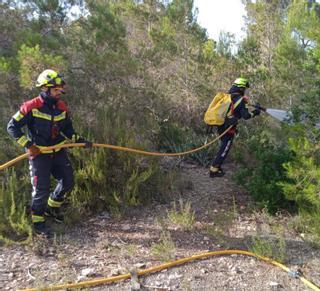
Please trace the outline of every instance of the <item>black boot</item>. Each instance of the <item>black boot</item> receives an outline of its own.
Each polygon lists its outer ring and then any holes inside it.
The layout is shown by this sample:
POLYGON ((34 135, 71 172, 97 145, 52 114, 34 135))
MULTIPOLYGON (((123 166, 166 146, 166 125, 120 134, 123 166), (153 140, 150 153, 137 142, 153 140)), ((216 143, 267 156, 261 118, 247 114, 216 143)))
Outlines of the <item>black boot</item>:
POLYGON ((220 177, 224 176, 225 172, 223 171, 221 167, 217 167, 212 166, 211 165, 209 174, 210 178, 219 177, 220 177))
POLYGON ((44 237, 49 238, 53 237, 53 233, 50 228, 47 227, 45 223, 46 222, 35 222, 37 223, 33 223, 33 228, 36 235, 40 235, 44 237))
POLYGON ((45 211, 45 215, 49 217, 52 217, 55 221, 59 223, 63 223, 64 221, 64 216, 61 210, 61 207, 53 207, 47 206, 46 210, 45 211))

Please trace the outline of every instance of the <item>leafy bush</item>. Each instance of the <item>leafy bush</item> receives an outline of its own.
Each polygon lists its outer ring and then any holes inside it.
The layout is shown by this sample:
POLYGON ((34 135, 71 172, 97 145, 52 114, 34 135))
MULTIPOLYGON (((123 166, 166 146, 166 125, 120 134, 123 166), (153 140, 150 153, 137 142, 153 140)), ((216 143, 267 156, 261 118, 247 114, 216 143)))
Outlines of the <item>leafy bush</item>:
POLYGON ((299 139, 290 139, 289 142, 290 149, 295 153, 294 157, 292 161, 285 163, 284 167, 287 170, 286 174, 289 179, 289 181, 279 183, 283 188, 286 198, 290 200, 295 201, 299 209, 306 211, 310 213, 320 209, 320 201, 319 196, 320 186, 319 177, 320 179, 319 159, 319 155, 315 149, 314 144, 309 141, 305 138, 299 139))
POLYGON ((159 242, 158 243, 154 243, 151 248, 151 251, 154 257, 158 260, 166 262, 173 260, 176 256, 176 247, 174 242, 171 237, 170 232, 166 231, 163 231, 160 236, 159 242))
POLYGON ((195 213, 192 209, 192 206, 190 201, 186 201, 184 204, 184 201, 180 198, 178 203, 177 204, 174 200, 173 205, 173 209, 167 210, 167 212, 168 222, 174 224, 178 225, 188 230, 192 230, 194 226, 195 218, 195 213))
POLYGON ((244 161, 243 159, 244 168, 236 173, 235 177, 237 182, 246 188, 262 208, 266 208, 273 213, 282 208, 287 208, 291 210, 292 206, 286 198, 279 182, 287 179, 283 164, 291 160, 291 154, 288 148, 283 144, 275 144, 269 139, 266 131, 261 131, 260 133, 252 137, 246 142, 247 146, 247 150, 250 154, 250 160, 244 161))
POLYGON ((286 257, 286 244, 285 240, 283 236, 267 237, 252 236, 252 244, 249 249, 250 249, 250 251, 258 255, 274 259, 275 260, 283 263, 286 257))
MULTIPOLYGON (((160 149, 166 152, 176 153, 188 151, 202 146, 215 137, 210 135, 210 137, 206 136, 202 133, 197 133, 191 129, 184 127, 177 123, 172 123, 166 122, 161 124, 158 137, 158 142, 160 149)), ((191 159, 203 166, 208 166, 210 163, 218 142, 212 145, 207 148, 190 154, 186 156, 181 156, 181 159, 191 159)))
POLYGON ((319 194, 320 190, 320 172, 319 168, 320 160, 320 156, 317 145, 315 148, 314 142, 305 137, 299 137, 301 138, 289 139, 289 145, 290 149, 294 154, 292 160, 284 164, 285 165, 287 180, 278 183, 282 188, 287 200, 294 201, 297 206, 299 213, 304 220, 304 221, 308 221, 309 231, 320 237, 320 230, 319 226, 320 216, 320 198, 319 194))
POLYGON ((5 171, 4 175, 1 180, 0 197, 0 241, 5 241, 3 242, 9 243, 13 240, 20 240, 23 238, 31 238, 31 229, 29 220, 27 214, 27 207, 28 203, 29 195, 26 195, 27 183, 23 178, 18 178, 14 169, 10 169, 5 171))
MULTIPOLYGON (((75 190, 71 193, 70 197, 73 207, 80 211, 91 209, 94 212, 106 207, 114 211, 118 212, 127 207, 145 204, 159 196, 164 195, 169 191, 172 184, 171 177, 171 173, 162 171, 160 167, 160 158, 156 157, 149 157, 134 153, 125 151, 117 151, 99 148, 87 151, 79 149, 72 152, 72 159, 75 166, 75 173, 76 183, 75 190), (162 185, 168 185, 167 189, 162 185)), ((93 127, 90 135, 94 136, 93 140, 100 143, 115 144, 125 147, 145 150, 149 150, 153 144, 143 135, 137 133, 138 130, 133 126, 129 129, 126 125, 126 114, 121 114, 121 112, 113 112, 108 109, 100 111, 101 118, 99 118, 100 125, 99 130, 93 127)))
POLYGON ((320 246, 320 212, 318 211, 311 214, 306 212, 300 211, 300 213, 292 218, 289 223, 288 226, 292 229, 299 233, 305 240, 309 241, 314 244, 318 247, 320 246))

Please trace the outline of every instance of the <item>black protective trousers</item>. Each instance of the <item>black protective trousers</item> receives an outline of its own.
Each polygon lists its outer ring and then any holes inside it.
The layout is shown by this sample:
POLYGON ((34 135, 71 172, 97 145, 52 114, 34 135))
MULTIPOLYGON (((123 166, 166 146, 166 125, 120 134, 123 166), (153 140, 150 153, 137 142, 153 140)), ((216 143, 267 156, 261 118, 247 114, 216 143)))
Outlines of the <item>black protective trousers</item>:
POLYGON ((49 196, 55 201, 63 201, 65 194, 72 190, 74 183, 73 170, 66 151, 62 148, 59 152, 38 155, 35 159, 29 159, 30 171, 32 187, 33 187, 31 209, 33 214, 36 215, 43 216, 46 208, 49 196), (50 193, 51 175, 57 180, 57 184, 53 192, 50 193))
MULTIPOLYGON (((218 152, 213 160, 212 165, 214 167, 221 167, 221 166, 226 158, 231 148, 233 141, 235 135, 234 132, 227 132, 225 135, 220 138, 220 147, 218 151, 218 152)), ((217 129, 219 135, 221 135, 226 129, 227 128, 223 126, 219 126, 217 129)))

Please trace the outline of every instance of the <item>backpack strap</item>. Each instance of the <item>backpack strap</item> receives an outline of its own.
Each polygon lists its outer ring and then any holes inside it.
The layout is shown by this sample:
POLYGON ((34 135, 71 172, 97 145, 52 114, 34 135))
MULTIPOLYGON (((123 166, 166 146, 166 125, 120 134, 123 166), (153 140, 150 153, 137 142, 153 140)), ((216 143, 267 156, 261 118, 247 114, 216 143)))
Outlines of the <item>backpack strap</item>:
POLYGON ((234 101, 231 101, 230 108, 228 113, 227 116, 231 116, 233 115, 235 110, 239 105, 243 99, 243 97, 240 97, 238 101, 234 103, 232 102, 234 101))
POLYGON ((233 109, 232 113, 233 115, 235 108, 236 110, 236 107, 240 104, 243 99, 243 97, 240 97, 238 101, 234 104, 232 102, 233 106, 232 111, 233 109))

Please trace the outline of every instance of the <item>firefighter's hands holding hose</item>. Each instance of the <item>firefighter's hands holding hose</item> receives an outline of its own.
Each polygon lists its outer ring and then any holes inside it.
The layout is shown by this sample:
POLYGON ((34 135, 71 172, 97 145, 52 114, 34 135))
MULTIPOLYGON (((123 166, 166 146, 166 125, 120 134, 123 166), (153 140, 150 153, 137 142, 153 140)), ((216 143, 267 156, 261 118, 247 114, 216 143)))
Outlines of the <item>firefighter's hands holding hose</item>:
POLYGON ((259 103, 256 103, 253 105, 255 109, 251 112, 253 118, 254 117, 260 115, 262 107, 261 107, 259 103))
POLYGON ((92 148, 93 144, 93 143, 89 141, 82 137, 79 137, 77 141, 75 142, 78 143, 83 143, 86 145, 83 147, 88 148, 92 148))
POLYGON ((28 153, 31 158, 33 159, 40 154, 41 154, 41 152, 40 148, 33 144, 33 145, 30 146, 27 150, 28 153))
MULTIPOLYGON (((41 155, 41 151, 39 147, 33 144, 29 147, 28 147, 27 151, 31 159, 32 159, 36 158, 40 153, 41 155)), ((83 138, 84 137, 79 137, 76 143, 83 143, 86 145, 83 147, 88 148, 92 148, 93 144, 93 143, 83 138)))
POLYGON ((253 116, 251 117, 254 117, 260 115, 261 111, 260 109, 255 109, 251 112, 253 116))

